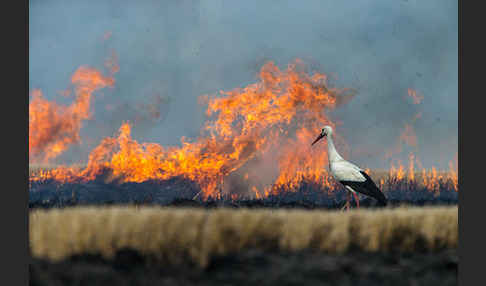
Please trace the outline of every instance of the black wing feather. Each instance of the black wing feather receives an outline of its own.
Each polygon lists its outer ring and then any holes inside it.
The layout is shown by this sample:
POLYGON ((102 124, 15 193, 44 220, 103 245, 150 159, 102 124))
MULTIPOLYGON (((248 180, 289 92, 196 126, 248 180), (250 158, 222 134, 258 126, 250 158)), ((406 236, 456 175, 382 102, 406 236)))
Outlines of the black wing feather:
POLYGON ((384 206, 387 204, 387 200, 383 193, 380 190, 369 176, 365 172, 361 171, 360 172, 366 179, 367 180, 363 182, 347 181, 340 181, 344 186, 348 186, 350 187, 357 192, 361 193, 368 196, 375 198, 380 204, 384 206))

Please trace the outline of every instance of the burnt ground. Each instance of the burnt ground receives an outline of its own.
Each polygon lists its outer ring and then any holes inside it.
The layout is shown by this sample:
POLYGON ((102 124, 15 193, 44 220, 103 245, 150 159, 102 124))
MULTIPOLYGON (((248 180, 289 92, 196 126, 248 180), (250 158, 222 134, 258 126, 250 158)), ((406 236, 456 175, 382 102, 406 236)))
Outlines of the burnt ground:
POLYGON ((438 253, 412 253, 406 254, 353 252, 341 255, 306 252, 294 253, 266 253, 256 250, 248 251, 233 255, 213 259, 207 269, 200 269, 194 266, 187 265, 171 266, 158 264, 142 257, 134 251, 125 250, 118 252, 114 260, 109 261, 95 255, 76 256, 62 262, 54 263, 38 259, 32 259, 29 267, 30 277, 30 285, 167 285, 349 285, 357 286, 362 285, 457 285, 458 254, 456 250, 444 250, 438 253))
MULTIPOLYGON (((141 183, 108 183, 101 179, 83 183, 60 184, 54 181, 36 182, 31 183, 29 190, 29 209, 41 208, 64 207, 83 205, 148 205, 204 207, 209 208, 222 206, 227 207, 270 207, 303 208, 311 209, 318 208, 326 208, 330 209, 343 207, 345 200, 345 192, 342 188, 332 192, 312 184, 303 184, 299 189, 292 192, 282 190, 276 195, 272 195, 263 199, 256 199, 244 198, 233 200, 227 195, 218 200, 202 200, 198 194, 201 189, 193 182, 180 178, 173 178, 165 181, 149 181, 141 183)), ((420 188, 415 185, 404 182, 395 182, 384 191, 391 205, 398 205, 402 204, 422 206, 427 205, 445 205, 458 204, 458 193, 447 184, 441 185, 438 191, 432 191, 420 188)), ((360 206, 367 207, 372 207, 376 204, 375 200, 361 195, 360 206)))

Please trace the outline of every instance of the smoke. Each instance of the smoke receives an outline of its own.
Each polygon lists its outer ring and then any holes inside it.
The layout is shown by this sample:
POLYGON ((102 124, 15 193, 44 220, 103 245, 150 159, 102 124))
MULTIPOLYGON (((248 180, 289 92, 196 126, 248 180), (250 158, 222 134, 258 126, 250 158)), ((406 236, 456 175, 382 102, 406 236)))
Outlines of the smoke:
POLYGON ((349 159, 364 167, 376 168, 389 166, 384 151, 394 147, 408 124, 416 136, 416 146, 403 145, 403 151, 396 155, 404 161, 412 149, 425 167, 433 165, 445 168, 457 150, 458 30, 457 1, 432 0, 428 1, 355 1, 351 4, 338 1, 200 1, 99 1, 29 1, 29 89, 41 89, 48 100, 65 100, 58 93, 65 90, 74 71, 81 65, 101 67, 112 50, 116 52, 119 67, 114 88, 105 90, 93 99, 94 118, 85 122, 81 134, 83 144, 67 152, 64 161, 85 159, 90 150, 105 136, 114 134, 124 120, 134 121, 133 136, 143 142, 157 142, 163 145, 179 145, 181 137, 194 138, 199 135, 205 116, 205 108, 198 103, 198 96, 245 86, 256 81, 258 70, 270 59, 283 68, 295 58, 300 58, 313 70, 328 74, 330 83, 356 90, 356 96, 332 112, 330 117, 337 122, 336 130, 349 145, 349 159), (414 104, 408 95, 409 88, 424 97, 419 104, 414 104), (156 98, 164 99, 157 110, 157 102, 156 98), (158 111, 159 119, 150 117, 158 111), (413 120, 419 112, 423 116, 413 120))

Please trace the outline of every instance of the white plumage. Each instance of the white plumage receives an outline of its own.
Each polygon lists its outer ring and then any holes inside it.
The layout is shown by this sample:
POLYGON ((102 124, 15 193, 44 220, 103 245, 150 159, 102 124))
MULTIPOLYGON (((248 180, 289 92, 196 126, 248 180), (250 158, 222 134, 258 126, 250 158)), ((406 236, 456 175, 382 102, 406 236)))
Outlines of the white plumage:
POLYGON ((362 169, 351 163, 346 161, 330 161, 330 171, 332 175, 336 180, 341 181, 350 181, 363 182, 367 180, 360 172, 362 169))
MULTIPOLYGON (((344 185, 347 190, 351 191, 355 197, 358 208, 359 206, 359 198, 356 192, 362 193, 369 196, 373 197, 378 200, 381 205, 386 205, 387 200, 381 191, 376 186, 369 176, 359 167, 345 160, 340 156, 335 147, 333 142, 332 135, 333 129, 329 126, 325 126, 318 137, 312 144, 313 145, 322 138, 327 136, 328 140, 328 152, 330 172, 333 177, 344 185)), ((349 199, 350 201, 349 193, 347 193, 347 202, 345 206, 349 209, 349 199)))

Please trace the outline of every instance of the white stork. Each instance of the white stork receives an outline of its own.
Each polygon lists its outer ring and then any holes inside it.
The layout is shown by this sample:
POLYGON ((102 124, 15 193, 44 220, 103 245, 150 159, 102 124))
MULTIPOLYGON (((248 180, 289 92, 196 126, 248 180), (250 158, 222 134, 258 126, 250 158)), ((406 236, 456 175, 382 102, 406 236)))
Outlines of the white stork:
POLYGON ((311 146, 321 139, 327 136, 328 138, 328 152, 330 171, 333 177, 341 183, 348 191, 346 197, 347 201, 344 207, 349 211, 350 203, 350 193, 352 193, 356 201, 358 209, 359 207, 359 198, 356 192, 361 193, 376 199, 381 206, 386 206, 387 202, 386 198, 369 176, 359 167, 343 159, 338 153, 335 148, 332 137, 333 128, 329 126, 325 126, 317 138, 311 145, 311 146))

